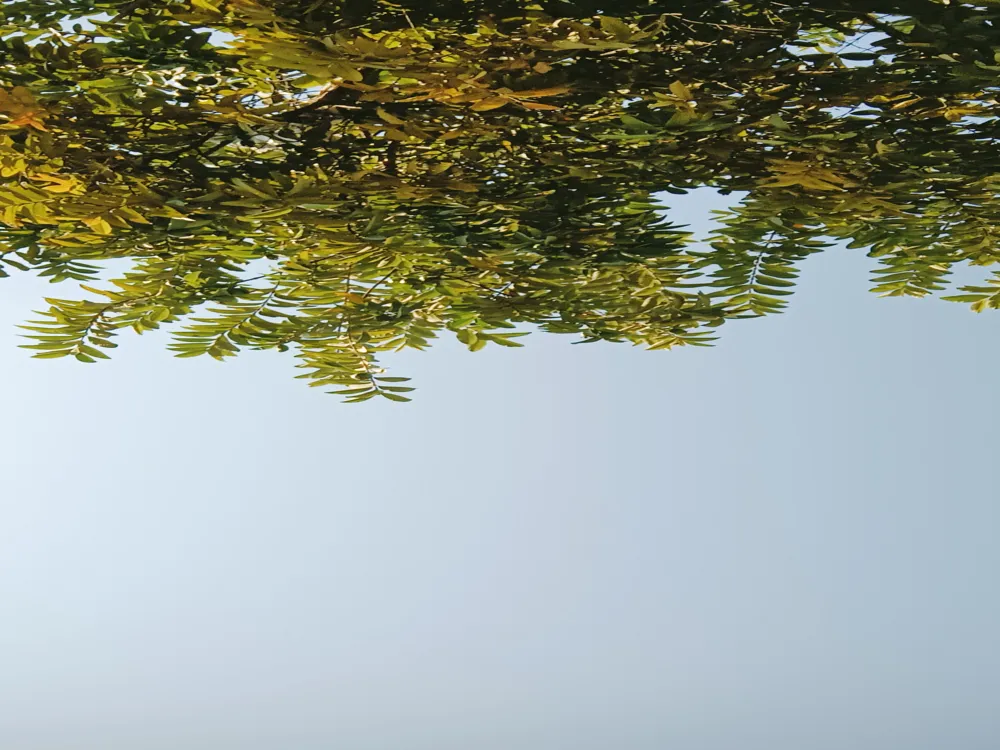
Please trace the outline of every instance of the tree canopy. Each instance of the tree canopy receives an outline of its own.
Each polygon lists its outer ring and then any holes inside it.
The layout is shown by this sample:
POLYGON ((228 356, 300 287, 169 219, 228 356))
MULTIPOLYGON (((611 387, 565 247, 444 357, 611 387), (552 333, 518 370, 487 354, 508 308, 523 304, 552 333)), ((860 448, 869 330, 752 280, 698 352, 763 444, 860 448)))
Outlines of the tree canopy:
MULTIPOLYGON (((615 0, 7 0, 0 14, 0 272, 35 272, 54 281, 83 281, 80 299, 55 299, 26 329, 38 358, 106 359, 118 332, 176 326, 170 346, 179 356, 231 357, 243 348, 293 350, 307 379, 354 402, 376 397, 407 400, 405 378, 386 375, 379 358, 396 349, 424 347, 448 331, 474 351, 492 344, 514 347, 529 329, 577 335, 581 341, 627 341, 654 349, 707 344, 724 321, 781 311, 804 258, 840 242, 878 259, 874 291, 885 296, 923 296, 942 290, 953 267, 998 262, 1000 3, 935 0, 615 0), (704 245, 664 218, 661 196, 709 187, 735 197, 704 245)), ((982 309, 1000 307, 1000 276, 984 268, 982 282, 946 297, 982 309)))

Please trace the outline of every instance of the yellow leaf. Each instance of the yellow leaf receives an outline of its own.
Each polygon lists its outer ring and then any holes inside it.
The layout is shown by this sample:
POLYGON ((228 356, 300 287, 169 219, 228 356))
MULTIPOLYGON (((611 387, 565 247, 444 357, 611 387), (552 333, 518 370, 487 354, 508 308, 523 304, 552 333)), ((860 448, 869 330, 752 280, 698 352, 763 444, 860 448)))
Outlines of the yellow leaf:
POLYGON ((100 217, 91 217, 89 218, 82 218, 81 221, 89 227, 95 233, 103 235, 108 235, 112 233, 112 226, 104 219, 100 217))
POLYGON ((161 205, 149 208, 146 211, 148 216, 167 218, 182 220, 189 220, 188 217, 170 206, 164 205, 161 205))
POLYGON ((686 85, 679 81, 676 81, 670 84, 669 89, 673 95, 686 101, 692 100, 693 97, 691 92, 686 85))
POLYGON ((798 174, 786 174, 773 177, 760 184, 764 187, 803 187, 808 189, 826 191, 840 191, 844 189, 836 185, 814 177, 806 173, 800 173, 798 174))
POLYGON ((533 66, 533 70, 540 74, 545 74, 551 71, 554 68, 548 63, 543 61, 539 61, 533 66))
POLYGON ((208 11, 212 13, 220 13, 220 9, 207 0, 190 0, 192 7, 208 11))
POLYGON ((236 217, 239 221, 249 222, 274 219, 291 213, 293 209, 290 207, 279 208, 236 217))
POLYGON ((54 244, 59 246, 76 248, 87 247, 92 244, 91 235, 83 235, 71 233, 60 237, 47 237, 47 243, 54 244))
POLYGON ((229 5, 244 14, 259 21, 272 21, 276 20, 273 14, 267 9, 253 0, 230 0, 229 5))
POLYGON ((571 91, 570 86, 559 86, 542 89, 534 89, 511 92, 510 96, 520 99, 527 99, 561 95, 571 91))
POLYGON ((363 80, 363 75, 358 69, 343 62, 339 61, 333 61, 328 64, 329 69, 334 75, 350 81, 359 82, 363 80))
POLYGON ((151 223, 140 213, 126 206, 124 206, 115 210, 120 216, 134 223, 147 224, 151 223))
POLYGON ((22 223, 18 220, 17 213, 17 206, 5 206, 0 214, 0 221, 1 221, 8 226, 15 227, 20 227, 22 223))
POLYGON ((122 217, 112 210, 105 215, 107 221, 112 227, 116 227, 122 229, 130 229, 131 227, 129 223, 122 217))
POLYGON ((43 187, 44 191, 55 193, 66 193, 71 191, 80 184, 73 176, 67 177, 53 174, 43 173, 38 173, 30 176, 30 179, 47 183, 43 187))
POLYGON ((20 86, 15 86, 9 92, 5 90, 0 89, 0 112, 7 113, 19 113, 37 108, 37 104, 32 93, 26 87, 20 86))
POLYGON ((496 270, 497 268, 496 264, 479 258, 471 257, 467 261, 470 265, 476 268, 484 270, 496 270))
POLYGON ((10 120, 11 125, 30 127, 42 131, 46 131, 47 129, 41 119, 41 113, 35 112, 27 112, 10 120))
POLYGON ((0 90, 0 113, 7 115, 10 120, 9 124, 19 127, 31 127, 42 131, 46 130, 43 120, 47 113, 39 106, 30 90, 22 86, 15 86, 10 91, 0 90))
POLYGON ((770 170, 775 172, 796 174, 809 171, 814 168, 814 165, 807 162, 776 160, 768 160, 770 170))
POLYGON ((54 218, 46 205, 42 203, 29 204, 28 211, 33 221, 37 224, 59 224, 58 219, 54 218))
POLYGON ((598 45, 595 44, 590 44, 579 41, 559 39, 552 42, 552 47, 556 49, 590 49, 598 45))
POLYGON ((599 19, 602 31, 613 35, 616 39, 624 41, 629 39, 633 36, 633 31, 629 25, 617 18, 602 15, 599 19))
POLYGON ((486 111, 499 108, 504 106, 510 102, 510 99, 503 97, 489 97, 476 101, 471 108, 474 111, 486 111))
POLYGON ((233 178, 232 183, 241 194, 267 199, 271 197, 266 193, 259 190, 240 178, 233 178))
POLYGON ((37 103, 35 98, 29 89, 23 86, 15 86, 11 91, 11 96, 17 103, 26 108, 35 108, 37 103))
POLYGON ((538 102, 525 101, 518 104, 527 109, 538 110, 558 110, 562 108, 552 105, 545 104, 538 102))
POLYGON ((809 173, 811 177, 828 182, 841 185, 847 185, 850 181, 843 177, 826 169, 820 168, 816 168, 809 173))
POLYGON ((384 122, 395 125, 404 125, 406 121, 389 113, 381 107, 377 107, 376 110, 379 116, 384 122))

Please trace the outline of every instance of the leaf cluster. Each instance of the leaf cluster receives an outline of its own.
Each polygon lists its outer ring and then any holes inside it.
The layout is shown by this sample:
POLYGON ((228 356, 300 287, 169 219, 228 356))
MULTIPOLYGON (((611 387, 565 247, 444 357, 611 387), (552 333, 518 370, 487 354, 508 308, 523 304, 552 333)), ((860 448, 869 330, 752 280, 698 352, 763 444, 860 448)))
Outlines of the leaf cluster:
MULTIPOLYGON (((12 0, 0 14, 0 276, 15 270, 84 283, 85 300, 55 299, 27 329, 37 356, 103 360, 119 331, 175 327, 172 349, 178 356, 228 358, 247 348, 295 352, 308 383, 356 400, 407 400, 405 380, 386 374, 380 360, 389 352, 427 348, 438 335, 454 335, 473 352, 490 345, 515 348, 529 330, 574 334, 581 342, 628 342, 653 349, 709 344, 725 321, 781 312, 806 257, 839 243, 877 258, 873 291, 886 296, 926 296, 943 290, 955 266, 996 264, 1000 6, 932 0, 792 4, 767 0, 619 0, 612 14, 596 1, 356 0, 12 0), (664 217, 662 197, 703 188, 738 196, 705 245, 664 217), (130 270, 100 283, 102 263, 125 260, 130 270)), ((1000 276, 946 297, 982 309, 1000 307, 1000 276)))

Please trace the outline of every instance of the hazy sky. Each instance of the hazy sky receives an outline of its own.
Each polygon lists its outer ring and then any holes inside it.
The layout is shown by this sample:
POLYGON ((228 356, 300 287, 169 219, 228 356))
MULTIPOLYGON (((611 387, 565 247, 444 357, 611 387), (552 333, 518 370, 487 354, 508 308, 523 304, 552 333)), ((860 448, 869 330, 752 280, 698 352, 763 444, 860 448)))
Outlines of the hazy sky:
POLYGON ((290 358, 251 354, 232 362, 172 359, 162 337, 124 338, 115 361, 94 366, 28 359, 12 329, 44 295, 72 295, 25 277, 0 281, 0 360, 5 388, 0 444, 0 747, 16 750, 838 750, 994 750, 1000 746, 1000 492, 996 469, 1000 414, 1000 317, 941 302, 879 299, 866 293, 867 258, 853 250, 812 258, 788 315, 727 326, 717 349, 651 353, 621 345, 571 346, 567 337, 534 335, 522 350, 492 349, 471 355, 454 341, 392 361, 419 384, 415 403, 344 405, 295 379, 290 358))

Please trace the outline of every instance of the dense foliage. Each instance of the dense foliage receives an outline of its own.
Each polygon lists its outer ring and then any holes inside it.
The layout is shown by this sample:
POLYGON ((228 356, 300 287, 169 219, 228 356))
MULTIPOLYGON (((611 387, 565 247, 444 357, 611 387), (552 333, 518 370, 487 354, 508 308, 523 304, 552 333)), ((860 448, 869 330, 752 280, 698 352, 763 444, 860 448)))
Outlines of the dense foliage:
MULTIPOLYGON (((0 267, 85 282, 82 300, 57 299, 28 329, 39 357, 105 358, 117 332, 180 323, 171 347, 181 356, 229 357, 243 348, 293 349, 311 381, 360 401, 376 396, 405 401, 403 378, 385 376, 376 357, 404 347, 423 348, 443 330, 451 331, 473 351, 492 343, 512 347, 528 328, 661 348, 706 343, 725 320, 779 311, 804 257, 844 240, 878 258, 876 293, 921 296, 941 289, 955 264, 990 265, 997 261, 1000 6, 940 0, 830 0, 787 3, 770 0, 437 0, 7 0, 0 22, 0 267), (734 194, 734 204, 706 246, 664 220, 657 196, 700 187, 734 194), (101 283, 101 261, 127 260, 120 278, 101 283)), ((1000 275, 952 296, 977 310, 1000 307, 1000 275)))

